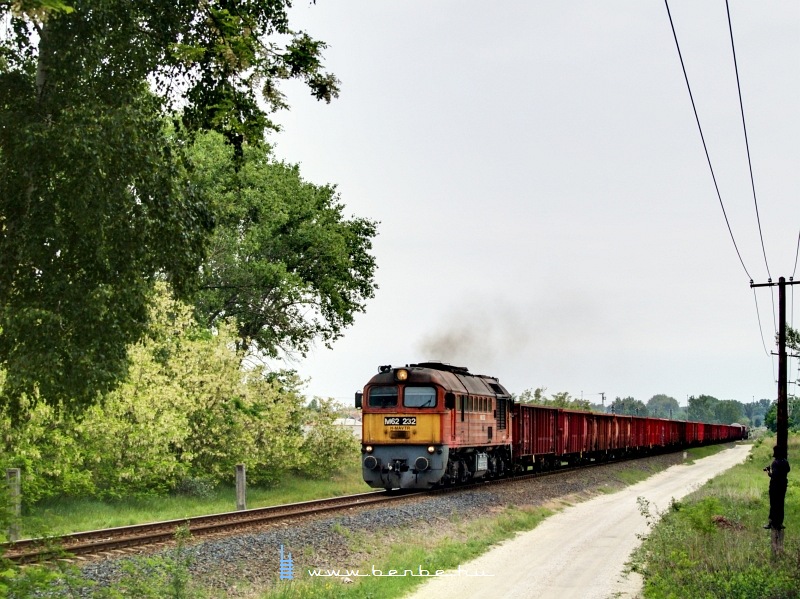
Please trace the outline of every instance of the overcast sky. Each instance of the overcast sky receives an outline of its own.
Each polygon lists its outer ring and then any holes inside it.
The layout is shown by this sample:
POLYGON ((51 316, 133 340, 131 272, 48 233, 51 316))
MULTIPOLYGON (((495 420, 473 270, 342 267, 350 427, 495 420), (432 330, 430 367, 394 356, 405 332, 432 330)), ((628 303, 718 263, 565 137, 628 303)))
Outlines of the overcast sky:
MULTIPOLYGON (((326 42, 325 63, 342 80, 342 96, 329 105, 316 102, 300 84, 284 87, 292 109, 277 116, 284 131, 271 137, 279 158, 300 164, 303 177, 318 184, 337 184, 346 213, 381 221, 374 251, 379 266, 377 295, 332 350, 320 347, 294 366, 308 380, 307 393, 348 402, 382 364, 397 365, 435 359, 469 367, 471 372, 494 375, 513 393, 540 386, 599 402, 599 393, 643 400, 664 392, 684 404, 690 394, 745 401, 776 396, 777 359, 772 358, 778 294, 762 288, 753 293, 729 235, 703 151, 663 1, 438 1, 319 0, 315 6, 302 1, 292 10, 293 25, 326 42)), ((800 121, 800 3, 731 1, 731 14, 764 243, 771 277, 792 276, 800 224, 800 121)), ((757 284, 767 280, 749 175, 724 1, 671 1, 670 6, 722 197, 745 267, 757 284)), ((797 362, 790 363, 790 380, 797 376, 797 362)))

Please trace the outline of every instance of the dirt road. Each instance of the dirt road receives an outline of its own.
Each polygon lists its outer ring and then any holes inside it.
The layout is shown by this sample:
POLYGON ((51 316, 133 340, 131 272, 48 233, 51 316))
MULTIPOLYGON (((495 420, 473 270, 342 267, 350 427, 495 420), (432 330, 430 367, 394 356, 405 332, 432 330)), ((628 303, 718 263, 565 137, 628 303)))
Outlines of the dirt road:
POLYGON ((623 578, 624 565, 639 542, 636 534, 647 533, 645 518, 638 512, 637 497, 643 497, 651 503, 651 512, 667 509, 671 498, 680 499, 716 475, 745 460, 751 446, 741 445, 688 465, 674 466, 646 480, 615 493, 601 496, 566 509, 549 518, 532 531, 522 533, 446 576, 432 578, 411 595, 411 599, 515 598, 520 599, 604 599, 612 597, 634 597, 641 582, 635 577, 623 578))

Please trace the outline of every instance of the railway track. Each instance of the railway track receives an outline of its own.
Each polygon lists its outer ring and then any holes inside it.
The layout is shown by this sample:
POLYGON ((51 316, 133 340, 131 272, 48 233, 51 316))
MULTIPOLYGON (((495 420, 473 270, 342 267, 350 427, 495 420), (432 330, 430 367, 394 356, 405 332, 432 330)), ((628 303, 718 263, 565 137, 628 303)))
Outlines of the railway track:
POLYGON ((193 536, 199 536, 251 527, 269 522, 339 510, 358 508, 397 500, 419 493, 390 494, 384 491, 375 491, 360 494, 210 515, 75 533, 47 539, 28 539, 2 544, 5 557, 17 563, 28 563, 52 559, 68 554, 75 556, 93 555, 126 548, 155 544, 174 540, 177 529, 184 528, 193 536))
POLYGON ((5 557, 17 563, 28 563, 57 559, 66 555, 75 556, 97 555, 133 547, 138 547, 173 541, 178 530, 184 528, 194 537, 251 528, 263 524, 335 511, 339 511, 391 502, 415 496, 452 492, 461 492, 491 485, 523 481, 529 479, 562 474, 575 470, 598 467, 611 463, 639 459, 628 458, 605 462, 594 462, 577 466, 564 466, 553 470, 534 472, 423 491, 392 493, 380 490, 353 495, 195 517, 75 533, 47 539, 28 539, 1 544, 5 557))

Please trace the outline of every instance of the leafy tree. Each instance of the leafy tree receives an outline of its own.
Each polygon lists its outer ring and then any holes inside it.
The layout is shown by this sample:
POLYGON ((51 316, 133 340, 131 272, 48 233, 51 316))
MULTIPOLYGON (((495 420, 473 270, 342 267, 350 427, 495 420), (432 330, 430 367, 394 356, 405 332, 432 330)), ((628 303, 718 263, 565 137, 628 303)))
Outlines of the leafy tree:
POLYGON ((528 389, 524 390, 519 396, 515 396, 514 400, 520 403, 544 405, 547 400, 545 394, 547 389, 544 387, 539 387, 534 390, 528 389))
POLYGON ((679 418, 680 408, 677 400, 669 396, 662 394, 656 394, 646 404, 648 414, 653 417, 664 418, 679 418))
POLYGON ((283 79, 302 79, 318 99, 329 100, 338 94, 338 81, 323 69, 320 56, 325 44, 290 28, 287 13, 289 0, 170 2, 115 0, 27 0, 0 3, 0 150, 0 332, 0 365, 8 371, 4 394, 19 406, 23 396, 62 407, 86 406, 117 383, 128 365, 126 347, 140 338, 147 326, 147 307, 153 280, 167 278, 180 293, 188 291, 197 273, 212 220, 203 197, 187 183, 183 152, 193 131, 214 129, 222 132, 240 156, 246 144, 260 144, 272 110, 286 106, 277 84, 283 79), (180 125, 165 129, 164 117, 174 115, 176 105, 182 108, 180 125))
POLYGON ((629 396, 624 398, 617 397, 611 405, 611 409, 613 413, 618 414, 646 416, 648 415, 648 410, 644 403, 629 396))
POLYGON ((765 415, 764 422, 764 426, 769 430, 773 432, 777 432, 777 401, 771 405, 771 406, 765 415))
POLYGON ((306 352, 314 339, 320 339, 327 344, 338 338, 374 294, 375 259, 370 253, 377 224, 364 218, 346 218, 335 187, 312 185, 301 178, 297 167, 275 161, 266 147, 245 147, 240 161, 232 161, 233 149, 217 134, 207 134, 197 139, 192 155, 196 168, 192 177, 193 186, 211 199, 217 222, 209 256, 201 271, 200 290, 196 303, 199 320, 213 327, 222 319, 231 319, 236 324, 240 349, 255 350, 274 357, 280 350, 306 352))
POLYGON ((745 415, 751 424, 752 423, 755 427, 761 426, 765 415, 770 408, 773 400, 767 399, 761 399, 756 401, 745 403, 743 404, 743 408, 745 415))
MULTIPOLYGON (((798 351, 800 350, 800 331, 797 330, 787 325, 786 328, 786 343, 787 347, 793 350, 798 351)), ((776 335, 776 344, 777 342, 777 333, 776 335)))
MULTIPOLYGON (((788 426, 790 430, 800 430, 800 398, 794 397, 787 398, 788 418, 788 426)), ((777 432, 777 402, 773 402, 764 417, 764 425, 769 430, 773 432, 777 432)))
POLYGON ((741 402, 734 400, 720 400, 715 407, 715 411, 714 422, 722 424, 731 424, 735 422, 742 423, 744 415, 744 407, 741 402))
POLYGON ((249 481, 255 484, 273 482, 288 470, 317 474, 335 469, 347 452, 357 452, 351 433, 333 426, 329 406, 322 403, 319 411, 311 415, 300 392, 301 382, 294 373, 269 373, 259 370, 241 370, 241 355, 233 350, 235 330, 222 322, 214 334, 196 325, 192 317, 192 307, 170 297, 165 284, 158 284, 152 304, 149 333, 129 349, 131 364, 126 379, 99 403, 88 407, 79 421, 43 402, 23 402, 22 420, 12 428, 7 409, 0 413, 0 467, 22 467, 25 502, 64 495, 110 497, 163 494, 192 479, 216 483, 231 480, 235 463, 246 463, 249 481), (304 435, 303 424, 315 423, 309 435, 304 435))
POLYGON ((534 390, 526 389, 514 400, 522 403, 558 407, 579 410, 592 410, 592 403, 586 400, 571 397, 568 392, 563 392, 555 393, 549 400, 545 395, 546 388, 541 387, 534 390))
POLYGON ((691 396, 688 401, 688 420, 698 422, 712 423, 717 422, 716 417, 716 407, 719 402, 719 399, 706 395, 691 396))
POLYGON ((352 433, 343 427, 333 426, 333 422, 338 416, 337 409, 331 400, 319 400, 317 404, 318 408, 309 412, 309 429, 302 446, 304 459, 300 468, 302 472, 312 476, 321 476, 332 473, 340 468, 342 455, 354 454, 358 451, 359 443, 352 433))

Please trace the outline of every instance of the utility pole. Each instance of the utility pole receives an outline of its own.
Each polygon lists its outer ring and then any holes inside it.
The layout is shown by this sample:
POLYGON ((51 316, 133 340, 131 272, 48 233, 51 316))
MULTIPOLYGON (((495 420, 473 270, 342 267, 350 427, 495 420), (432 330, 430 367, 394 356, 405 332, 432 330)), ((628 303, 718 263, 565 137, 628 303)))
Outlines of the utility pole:
POLYGON ((778 379, 777 402, 777 437, 776 448, 783 456, 787 456, 788 444, 788 394, 787 390, 788 384, 788 361, 786 347, 786 286, 800 283, 800 281, 795 282, 791 279, 787 282, 784 277, 780 277, 777 284, 770 279, 768 283, 758 284, 751 283, 751 288, 762 287, 778 287, 779 297, 778 342, 778 379))
MULTIPOLYGON (((787 379, 788 361, 786 349, 786 286, 797 284, 791 277, 788 283, 784 277, 780 277, 777 284, 779 295, 778 353, 779 359, 778 369, 777 418, 776 426, 777 438, 774 454, 776 461, 782 458, 788 461, 788 424, 787 379)), ((786 487, 786 473, 776 473, 774 467, 770 475, 770 522, 773 553, 781 553, 783 549, 783 521, 786 487), (777 521, 773 521, 774 516, 777 515, 777 521)), ((755 284, 751 281, 750 288, 763 287, 772 287, 777 285, 769 279, 767 284, 755 284)))

